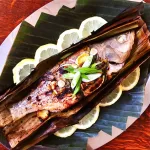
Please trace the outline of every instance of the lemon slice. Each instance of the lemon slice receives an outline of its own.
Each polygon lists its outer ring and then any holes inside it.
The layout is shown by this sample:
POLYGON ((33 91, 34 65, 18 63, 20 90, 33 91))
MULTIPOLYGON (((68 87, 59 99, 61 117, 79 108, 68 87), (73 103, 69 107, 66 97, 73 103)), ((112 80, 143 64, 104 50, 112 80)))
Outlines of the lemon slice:
POLYGON ((35 63, 34 59, 25 59, 21 61, 13 68, 12 72, 13 70, 13 79, 14 83, 16 83, 17 84, 30 74, 31 72, 35 67, 35 63))
POLYGON ((54 135, 62 138, 65 138, 72 135, 76 130, 76 127, 74 126, 68 126, 70 127, 66 127, 54 133, 54 135))
POLYGON ((113 104, 121 97, 122 93, 122 86, 118 86, 116 89, 111 92, 108 96, 101 100, 101 103, 100 101, 99 106, 106 107, 104 106, 109 106, 113 104))
POLYGON ((125 78, 121 84, 122 88, 123 91, 127 91, 130 90, 136 86, 139 80, 140 74, 140 68, 139 67, 137 68, 130 74, 125 78))
POLYGON ((99 116, 100 109, 98 105, 97 107, 96 107, 93 109, 85 116, 80 120, 78 124, 75 125, 76 128, 81 129, 86 129, 92 126, 97 120, 99 116))
POLYGON ((40 62, 48 58, 53 55, 58 53, 57 46, 58 45, 52 44, 47 44, 42 46, 41 46, 36 50, 35 57, 35 63, 36 65, 40 62))
POLYGON ((62 33, 59 37, 58 41, 57 42, 57 47, 59 51, 61 51, 69 47, 74 44, 75 44, 80 41, 79 32, 79 30, 77 29, 69 29, 71 30, 67 30, 62 33))
POLYGON ((82 22, 80 26, 79 31, 80 35, 79 33, 81 39, 88 37, 90 35, 91 35, 92 32, 95 31, 105 24, 107 23, 107 21, 100 17, 96 16, 92 17, 86 19, 82 22))
POLYGON ((90 127, 97 121, 99 115, 100 109, 99 106, 96 107, 90 112, 80 120, 78 124, 64 128, 60 130, 53 134, 59 137, 65 138, 72 135, 76 130, 77 129, 86 129, 90 127))

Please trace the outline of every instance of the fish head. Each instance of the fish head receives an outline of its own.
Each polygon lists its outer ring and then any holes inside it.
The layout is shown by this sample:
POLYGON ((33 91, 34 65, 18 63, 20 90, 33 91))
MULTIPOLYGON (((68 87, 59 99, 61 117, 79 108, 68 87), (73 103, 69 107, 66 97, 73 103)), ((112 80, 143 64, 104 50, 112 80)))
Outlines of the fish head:
POLYGON ((93 48, 97 49, 99 57, 105 59, 107 59, 109 62, 118 63, 118 64, 123 63, 126 61, 130 54, 134 43, 135 35, 134 31, 131 31, 124 33, 110 38, 102 42, 91 45, 90 47, 93 48))

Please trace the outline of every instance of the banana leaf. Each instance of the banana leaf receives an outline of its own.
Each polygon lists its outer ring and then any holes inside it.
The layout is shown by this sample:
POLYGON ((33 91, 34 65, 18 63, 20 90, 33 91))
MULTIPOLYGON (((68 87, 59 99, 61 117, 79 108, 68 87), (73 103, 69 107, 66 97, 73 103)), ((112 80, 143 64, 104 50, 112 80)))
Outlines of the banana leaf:
MULTIPOLYGON (((84 145, 86 141, 86 138, 88 138, 90 134, 91 131, 92 134, 90 135, 93 136, 94 134, 93 132, 95 131, 95 135, 96 135, 97 131, 98 131, 103 127, 103 128, 107 133, 111 133, 111 126, 112 126, 110 122, 109 125, 110 123, 110 127, 105 126, 107 125, 104 126, 105 125, 101 123, 105 123, 103 121, 101 122, 100 120, 100 124, 101 128, 97 128, 94 130, 95 129, 91 130, 93 129, 89 129, 89 132, 87 129, 87 131, 89 134, 85 135, 87 133, 85 132, 80 131, 82 132, 80 132, 81 134, 78 134, 78 132, 77 132, 78 136, 75 136, 79 138, 80 135, 81 135, 80 139, 81 137, 81 139, 85 137, 85 140, 82 140, 85 142, 83 142, 84 144, 80 144, 83 146, 84 145), (82 136, 83 134, 84 136, 82 136)), ((128 114, 125 115, 127 116, 132 114, 134 116, 139 116, 140 109, 142 106, 142 102, 140 100, 142 99, 138 100, 140 101, 139 105, 139 109, 138 111, 136 110, 135 112, 131 112, 128 114)), ((125 123, 123 123, 123 126, 121 122, 121 125, 118 125, 118 124, 114 122, 115 126, 122 127, 120 128, 125 129, 125 124, 126 119, 123 119, 125 123)), ((139 90, 144 92, 143 88, 140 89, 139 87, 139 90)), ((57 147, 62 148, 63 148, 63 147, 60 143, 60 146, 57 147)), ((141 85, 143 86, 145 85, 145 81, 144 84, 141 85)), ((104 119, 105 121, 106 117, 106 115, 104 119)), ((110 118, 109 116, 108 123, 110 118)), ((40 31, 44 31, 42 30, 40 29, 40 31)), ((55 138, 53 139, 57 139, 59 138, 55 138)), ((65 140, 61 140, 59 141, 63 141, 65 140)), ((26 38, 25 36, 24 41, 26 38)), ((74 146, 72 147, 75 147, 75 143, 74 146)), ((44 25, 45 24, 41 25, 44 26, 44 25)), ((99 8, 98 6, 97 9, 99 8)), ((147 75, 146 73, 145 76, 147 75)), ((66 148, 65 146, 64 149, 66 148)), ((95 10, 95 7, 94 8, 95 10)), ((105 109, 104 110, 105 112, 105 109)), ((102 121, 102 118, 101 119, 102 121)), ((62 143, 63 145, 63 142, 62 143)))
MULTIPOLYGON (((80 14, 80 18, 79 15, 73 12, 72 9, 70 9, 65 6, 64 5, 58 13, 57 16, 57 21, 55 16, 47 15, 49 14, 43 13, 41 14, 38 21, 37 22, 35 27, 39 29, 42 29, 48 31, 52 31, 52 29, 55 21, 58 25, 61 24, 65 27, 65 30, 64 31, 69 29, 76 28, 78 29, 79 28, 81 23, 83 20, 88 18, 92 16, 91 14, 80 14), (43 27, 47 26, 46 27, 46 28, 43 27)), ((61 33, 60 31, 60 34, 57 35, 58 38, 61 33)), ((93 15, 94 17, 94 14, 93 15)))

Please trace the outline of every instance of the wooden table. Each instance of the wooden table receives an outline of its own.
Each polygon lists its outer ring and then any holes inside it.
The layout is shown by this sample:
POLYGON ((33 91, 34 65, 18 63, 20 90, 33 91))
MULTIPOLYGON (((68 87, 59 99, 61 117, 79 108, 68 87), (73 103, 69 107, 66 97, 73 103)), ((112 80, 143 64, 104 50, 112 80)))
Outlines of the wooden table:
MULTIPOLYGON (((150 150, 150 105, 147 109, 139 119, 130 127, 122 134, 118 137, 107 144, 100 148, 100 150, 150 150)), ((0 0, 0 43, 4 42, 3 41, 12 30, 23 20, 29 15, 42 6, 47 3, 51 1, 52 0, 0 0)), ((5 150, 5 149, 1 144, 0 146, 0 150, 5 150)), ((146 2, 150 2, 150 0, 145 0, 146 2)))

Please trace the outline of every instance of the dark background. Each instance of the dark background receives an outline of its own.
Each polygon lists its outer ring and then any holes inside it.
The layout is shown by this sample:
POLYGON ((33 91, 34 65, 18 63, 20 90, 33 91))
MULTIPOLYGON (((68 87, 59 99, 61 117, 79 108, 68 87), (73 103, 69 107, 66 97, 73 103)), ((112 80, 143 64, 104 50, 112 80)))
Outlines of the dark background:
MULTIPOLYGON (((126 132, 125 132, 115 139, 110 142, 104 146, 99 149, 102 150, 150 150, 150 105, 145 112, 143 114, 132 126, 128 128, 126 132)), ((51 1, 52 0, 0 0, 0 43, 4 42, 3 41, 8 35, 19 23, 36 10, 41 7, 47 3, 51 1)), ((4 149, 0 144, 0 150, 4 150, 4 149)), ((150 0, 145 0, 145 2, 149 2, 150 4, 150 0)))

